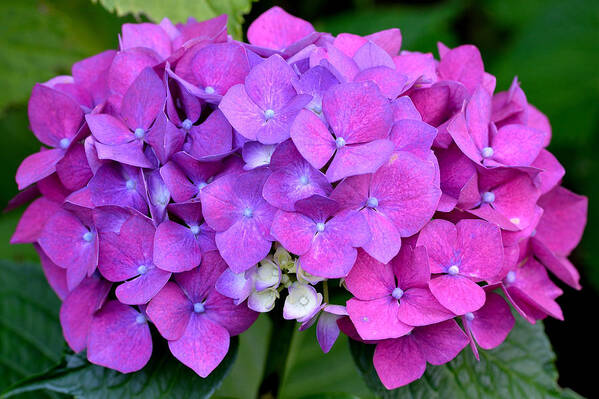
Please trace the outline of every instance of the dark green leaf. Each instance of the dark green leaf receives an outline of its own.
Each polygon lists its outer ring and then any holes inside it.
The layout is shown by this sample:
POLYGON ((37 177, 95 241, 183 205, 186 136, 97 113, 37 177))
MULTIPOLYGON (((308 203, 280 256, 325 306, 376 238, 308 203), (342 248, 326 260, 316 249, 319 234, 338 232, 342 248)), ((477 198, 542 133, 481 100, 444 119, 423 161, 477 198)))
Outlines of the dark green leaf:
MULTIPOLYGON (((48 285, 39 265, 29 264, 18 264, 0 260, 0 387, 4 388, 32 374, 41 372, 58 363, 64 346, 61 329, 58 320, 59 301, 48 285)), ((41 394, 29 397, 44 398, 49 397, 41 394)))
POLYGON ((555 356, 544 332, 542 322, 531 325, 519 318, 518 322, 504 343, 497 348, 489 351, 481 350, 479 363, 467 347, 456 359, 443 366, 428 366, 427 370, 422 378, 407 386, 388 392, 380 382, 372 363, 375 345, 367 345, 351 340, 350 347, 354 360, 370 389, 382 398, 473 398, 496 399, 511 398, 560 398, 564 397, 579 398, 573 391, 561 389, 557 384, 557 372, 554 364, 555 356))
POLYGON ((82 399, 140 398, 165 399, 209 398, 219 386, 223 379, 230 369, 236 357, 239 342, 238 337, 232 338, 229 352, 220 365, 205 379, 200 377, 173 357, 168 351, 167 347, 163 340, 154 340, 159 342, 148 365, 138 372, 127 374, 123 374, 113 370, 90 364, 83 354, 68 355, 63 363, 44 374, 33 377, 14 386, 1 397, 8 398, 20 393, 45 389, 51 391, 72 395, 82 399))
POLYGON ((159 0, 92 0, 98 2, 111 11, 116 11, 117 15, 123 15, 131 13, 135 15, 143 14, 157 23, 165 17, 169 18, 174 22, 185 22, 189 17, 193 17, 198 20, 204 20, 212 18, 222 14, 229 14, 228 29, 236 38, 241 38, 241 25, 243 22, 243 16, 250 11, 252 0, 173 0, 169 1, 159 0))

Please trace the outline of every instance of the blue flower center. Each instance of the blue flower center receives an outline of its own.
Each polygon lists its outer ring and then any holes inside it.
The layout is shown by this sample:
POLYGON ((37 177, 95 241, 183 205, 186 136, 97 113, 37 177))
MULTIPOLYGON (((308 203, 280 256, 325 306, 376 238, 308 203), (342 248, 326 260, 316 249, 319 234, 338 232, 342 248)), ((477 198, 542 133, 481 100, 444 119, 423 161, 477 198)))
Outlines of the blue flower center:
POLYGON ((134 180, 130 179, 129 178, 126 182, 126 188, 130 190, 132 190, 136 188, 136 182, 134 180))
POLYGON ((147 271, 147 267, 145 265, 141 265, 137 268, 137 272, 141 275, 145 274, 147 271))
POLYGON ((205 304, 197 302, 199 303, 194 303, 193 308, 194 306, 194 312, 197 313, 202 313, 206 310, 205 309, 204 305, 205 304))
POLYGON ((207 86, 205 89, 205 92, 210 95, 214 94, 215 93, 215 89, 211 86, 207 86))
POLYGON ((482 202, 487 203, 493 203, 495 200, 495 194, 491 192, 484 192, 482 195, 482 202))
POLYGON ((188 119, 185 119, 182 123, 181 127, 182 126, 184 130, 190 130, 193 125, 192 121, 188 119))
POLYGON ((466 320, 471 321, 475 318, 474 314, 472 312, 468 312, 464 315, 466 319, 466 320))
POLYGON ((511 284, 512 283, 516 280, 516 275, 515 271, 509 271, 506 276, 506 282, 511 284))
POLYGON ((136 317, 136 323, 138 324, 142 324, 146 322, 146 319, 142 314, 138 314, 136 317))
POLYGON ((142 128, 136 128, 134 132, 135 137, 140 140, 144 138, 146 133, 144 129, 142 128))
POLYGON ((247 218, 251 218, 253 215, 253 210, 250 208, 248 207, 243 210, 243 216, 247 218))
POLYGON ((303 175, 302 175, 299 180, 302 185, 307 185, 309 182, 309 180, 307 176, 303 175))
POLYGON ((341 148, 346 145, 346 142, 344 138, 342 137, 337 137, 335 141, 336 145, 337 148, 341 148))
POLYGON ((458 274, 459 272, 459 267, 457 265, 453 265, 449 267, 447 273, 450 275, 454 276, 458 274))
POLYGON ((268 109, 264 111, 264 116, 266 120, 270 120, 270 119, 274 118, 275 114, 274 110, 270 109, 268 109))
POLYGON ((376 197, 372 197, 372 196, 368 198, 367 202, 367 206, 371 208, 376 208, 379 204, 378 200, 376 197))
POLYGON ((71 142, 68 138, 62 138, 59 143, 60 148, 63 149, 67 149, 69 146, 71 142))
POLYGON ((481 152, 482 157, 485 158, 489 158, 493 156, 494 155, 494 151, 493 148, 489 147, 484 147, 481 152))
POLYGON ((316 228, 318 232, 323 232, 325 229, 325 223, 321 222, 319 222, 316 224, 316 228))
POLYGON ((398 300, 403 296, 404 292, 401 288, 397 287, 392 291, 392 294, 391 294, 394 299, 398 300))
POLYGON ((93 233, 89 231, 85 233, 84 232, 82 239, 87 242, 91 242, 93 238, 93 233))
POLYGON ((200 227, 196 225, 192 225, 191 227, 190 225, 190 229, 193 234, 196 235, 200 232, 200 227))

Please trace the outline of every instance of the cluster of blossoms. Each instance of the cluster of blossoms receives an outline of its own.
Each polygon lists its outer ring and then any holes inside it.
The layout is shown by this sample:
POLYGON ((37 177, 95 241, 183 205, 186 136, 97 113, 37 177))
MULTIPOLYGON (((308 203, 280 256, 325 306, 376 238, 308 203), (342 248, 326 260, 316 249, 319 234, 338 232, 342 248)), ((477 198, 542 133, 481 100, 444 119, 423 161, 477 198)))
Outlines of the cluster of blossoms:
POLYGON ((248 29, 249 45, 227 36, 225 15, 205 22, 124 24, 118 51, 107 51, 74 64, 71 76, 60 76, 34 87, 28 108, 32 132, 46 147, 24 160, 16 175, 21 192, 10 205, 29 203, 11 242, 35 244, 49 282, 63 302, 59 316, 67 343, 75 351, 86 350, 89 361, 127 373, 145 366, 153 350, 149 322, 154 324, 175 357, 204 378, 221 362, 228 350, 230 337, 246 331, 260 312, 269 312, 282 300, 283 318, 300 321, 302 330, 317 322, 317 339, 326 353, 341 331, 351 338, 376 345, 373 363, 383 384, 391 390, 421 377, 428 363, 438 365, 450 361, 469 343, 474 353, 499 346, 515 323, 510 306, 532 323, 547 316, 563 319, 556 298, 562 293, 547 273, 578 290, 579 275, 567 257, 580 240, 586 219, 587 200, 559 186, 565 170, 546 149, 552 132, 546 117, 529 104, 516 79, 507 92, 495 93, 495 77, 485 72, 479 51, 470 44, 451 49, 439 44, 440 62, 429 53, 401 51, 401 31, 392 29, 366 35, 316 33, 311 24, 275 7, 258 18, 248 29), (352 295, 346 303, 329 303, 327 280, 335 279, 352 295))

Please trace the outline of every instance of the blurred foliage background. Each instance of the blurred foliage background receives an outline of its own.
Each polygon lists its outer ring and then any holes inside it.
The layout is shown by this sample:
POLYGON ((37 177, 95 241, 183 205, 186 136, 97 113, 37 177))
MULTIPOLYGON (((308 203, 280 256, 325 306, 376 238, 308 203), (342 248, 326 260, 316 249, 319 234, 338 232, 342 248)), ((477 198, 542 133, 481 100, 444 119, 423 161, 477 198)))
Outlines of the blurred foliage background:
MULTIPOLYGON (((589 220, 583 241, 571 258, 581 271, 584 289, 578 293, 566 287, 561 302, 566 318, 566 323, 550 320, 545 325, 557 353, 560 382, 584 395, 593 395, 595 367, 587 367, 583 358, 593 358, 591 351, 596 351, 594 328, 589 327, 599 291, 599 202, 599 164, 597 152, 599 146, 599 2, 595 0, 504 0, 382 1, 368 0, 322 1, 318 0, 284 1, 262 0, 254 3, 243 29, 262 12, 274 5, 281 6, 291 13, 310 21, 321 31, 365 34, 392 27, 399 27, 403 35, 403 49, 436 52, 436 42, 441 41, 450 47, 470 42, 480 48, 487 71, 497 76, 497 91, 506 90, 514 76, 518 76, 530 102, 549 116, 553 127, 553 139, 549 148, 566 168, 565 187, 590 197, 589 220)), ((69 74, 72 62, 109 48, 116 48, 121 23, 140 20, 131 16, 119 17, 90 0, 5 0, 0 3, 0 131, 4 138, 0 150, 3 166, 0 170, 0 206, 4 206, 17 191, 13 176, 22 159, 40 147, 28 128, 26 102, 33 84, 60 74, 69 74)), ((359 395, 367 392, 352 364, 345 342, 339 342, 324 363, 316 361, 320 356, 312 333, 296 335, 283 391, 290 396, 342 389, 359 395), (325 366, 333 369, 322 378, 325 366)), ((269 326, 267 319, 263 318, 241 340, 240 359, 220 391, 221 396, 246 396, 258 382, 263 363, 262 352, 269 326), (247 363, 255 365, 248 372, 247 363)), ((0 215, 0 259, 19 261, 38 261, 32 246, 9 246, 8 241, 22 210, 0 215)))

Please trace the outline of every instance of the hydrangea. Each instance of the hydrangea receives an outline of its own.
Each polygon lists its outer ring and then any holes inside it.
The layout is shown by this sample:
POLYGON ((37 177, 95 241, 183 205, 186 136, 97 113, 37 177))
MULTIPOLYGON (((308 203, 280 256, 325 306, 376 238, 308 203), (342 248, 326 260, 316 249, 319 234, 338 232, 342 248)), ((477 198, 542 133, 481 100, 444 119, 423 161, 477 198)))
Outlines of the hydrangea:
POLYGON ((45 147, 24 160, 15 176, 21 193, 11 205, 30 201, 10 241, 34 244, 49 282, 63 302, 60 314, 65 340, 74 352, 86 350, 90 362, 128 373, 143 368, 153 351, 149 324, 154 325, 176 358, 204 378, 225 358, 231 338, 249 328, 261 312, 281 312, 274 316, 298 322, 302 331, 316 324, 316 337, 324 352, 330 351, 340 333, 376 347, 372 362, 383 384, 390 390, 421 378, 427 366, 449 362, 470 344, 474 354, 501 345, 515 323, 510 307, 531 323, 548 316, 563 319, 555 278, 580 290, 579 273, 567 258, 580 240, 586 221, 587 199, 560 186, 564 169, 547 149, 552 133, 547 117, 529 103, 516 78, 506 92, 495 92, 496 78, 485 71, 480 51, 470 44, 451 49, 439 44, 440 61, 431 54, 402 50, 399 28, 366 35, 317 33, 311 24, 275 7, 261 15, 248 29, 249 44, 234 40, 226 33, 226 15, 205 22, 124 24, 119 47, 73 64, 72 77, 59 77, 34 86, 28 107, 31 130, 45 147))

